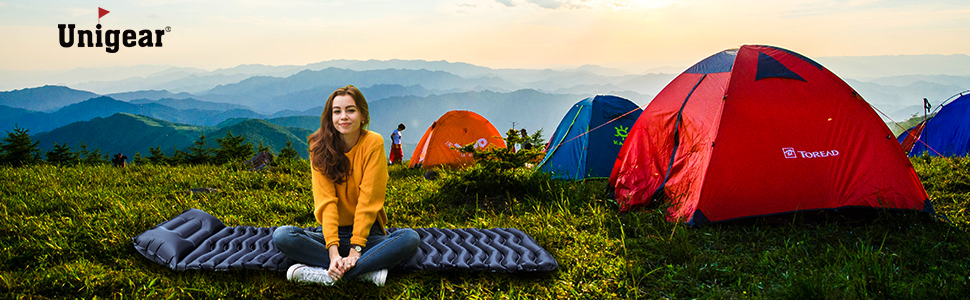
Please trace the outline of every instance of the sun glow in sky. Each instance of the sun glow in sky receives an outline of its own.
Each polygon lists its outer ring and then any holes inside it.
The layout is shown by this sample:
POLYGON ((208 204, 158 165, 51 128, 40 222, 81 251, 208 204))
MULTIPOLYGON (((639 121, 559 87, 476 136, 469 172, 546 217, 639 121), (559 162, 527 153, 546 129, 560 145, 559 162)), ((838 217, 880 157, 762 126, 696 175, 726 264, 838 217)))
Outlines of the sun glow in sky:
POLYGON ((637 72, 664 66, 687 66, 715 52, 745 44, 766 44, 787 48, 811 57, 922 54, 970 54, 970 1, 843 0, 839 1, 805 0, 788 1, 642 0, 367 0, 313 1, 307 0, 261 1, 148 0, 132 1, 22 1, 0 0, 0 70, 57 70, 87 67, 162 65, 208 69, 225 68, 243 64, 299 65, 335 59, 415 59, 463 62, 494 68, 558 68, 593 64, 637 72), (95 30, 98 6, 112 11, 100 20, 104 29, 172 29, 163 36, 163 48, 122 48, 116 53, 107 53, 104 48, 61 48, 57 24, 76 24, 78 29, 95 30))

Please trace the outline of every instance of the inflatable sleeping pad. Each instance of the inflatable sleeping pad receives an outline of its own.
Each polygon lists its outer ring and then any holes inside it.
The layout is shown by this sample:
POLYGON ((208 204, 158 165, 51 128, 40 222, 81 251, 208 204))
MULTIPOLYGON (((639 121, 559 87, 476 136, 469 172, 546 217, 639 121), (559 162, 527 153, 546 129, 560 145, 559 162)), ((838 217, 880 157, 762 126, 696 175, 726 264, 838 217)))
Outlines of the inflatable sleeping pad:
MULTIPOLYGON (((189 209, 170 220, 165 221, 133 238, 135 249, 148 259, 177 271, 190 270, 214 270, 221 271, 239 269, 266 269, 284 272, 295 262, 277 250, 272 241, 272 236, 276 227, 255 227, 247 226, 227 227, 217 218, 199 209, 189 209)), ((505 228, 481 229, 455 229, 415 228, 422 241, 416 254, 396 267, 407 271, 436 270, 441 271, 470 271, 517 272, 552 271, 558 267, 557 261, 530 236, 517 229, 505 228)), ((320 231, 319 226, 306 229, 320 231)), ((398 228, 386 228, 390 233, 398 228)))

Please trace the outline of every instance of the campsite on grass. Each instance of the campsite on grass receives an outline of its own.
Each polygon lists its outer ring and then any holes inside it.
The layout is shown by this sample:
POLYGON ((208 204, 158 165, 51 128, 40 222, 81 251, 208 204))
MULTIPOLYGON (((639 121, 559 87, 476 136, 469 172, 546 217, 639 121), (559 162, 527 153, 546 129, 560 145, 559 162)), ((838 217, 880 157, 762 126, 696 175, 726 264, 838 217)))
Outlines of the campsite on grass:
MULTIPOLYGON (((900 143, 944 150, 967 136, 945 137, 943 127, 966 123, 964 95, 944 106, 931 120, 897 138, 866 98, 823 65, 794 51, 772 46, 748 45, 715 53, 681 72, 651 99, 633 99, 609 94, 556 96, 557 114, 551 117, 538 110, 505 114, 500 110, 529 110, 499 101, 436 102, 450 105, 427 105, 418 124, 428 126, 417 143, 403 143, 413 155, 402 164, 388 164, 385 206, 389 232, 413 227, 420 237, 416 254, 388 271, 377 288, 368 282, 344 279, 321 286, 290 281, 287 269, 300 263, 282 254, 272 240, 276 228, 287 224, 319 232, 322 226, 315 215, 310 161, 292 146, 323 123, 317 109, 305 115, 255 120, 222 120, 238 134, 205 126, 181 125, 147 116, 121 115, 111 119, 138 122, 149 136, 174 140, 191 135, 193 139, 164 150, 160 145, 147 145, 150 152, 129 154, 133 161, 109 164, 98 148, 55 141, 53 149, 42 151, 26 129, 18 127, 0 142, 0 194, 4 212, 0 221, 0 296, 6 298, 304 299, 308 298, 619 299, 767 298, 772 299, 949 299, 970 296, 970 161, 965 152, 904 152, 900 143), (559 120, 548 140, 536 125, 559 120), (484 113, 449 106, 466 103, 484 113), (532 116, 514 120, 499 119, 510 116, 532 116)), ((374 101, 372 130, 379 133, 402 121, 388 119, 416 101, 413 95, 374 101)), ((98 117, 63 127, 124 128, 103 125, 106 118, 98 117)), ((466 92, 442 97, 481 97, 489 94, 466 92)))

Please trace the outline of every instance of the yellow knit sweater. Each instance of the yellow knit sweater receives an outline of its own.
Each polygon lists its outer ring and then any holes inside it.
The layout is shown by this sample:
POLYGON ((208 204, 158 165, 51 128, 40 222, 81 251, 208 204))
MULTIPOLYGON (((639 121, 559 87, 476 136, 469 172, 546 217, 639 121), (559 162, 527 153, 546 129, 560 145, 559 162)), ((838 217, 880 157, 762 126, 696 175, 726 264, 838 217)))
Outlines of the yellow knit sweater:
POLYGON ((385 157, 383 137, 374 132, 361 129, 362 136, 358 142, 349 152, 345 153, 350 160, 351 169, 347 181, 341 184, 336 184, 315 168, 311 168, 312 180, 312 190, 314 198, 314 214, 322 229, 328 248, 332 245, 339 244, 338 227, 353 225, 352 244, 365 246, 371 229, 375 221, 380 222, 382 229, 388 220, 383 207, 387 182, 389 177, 385 157))

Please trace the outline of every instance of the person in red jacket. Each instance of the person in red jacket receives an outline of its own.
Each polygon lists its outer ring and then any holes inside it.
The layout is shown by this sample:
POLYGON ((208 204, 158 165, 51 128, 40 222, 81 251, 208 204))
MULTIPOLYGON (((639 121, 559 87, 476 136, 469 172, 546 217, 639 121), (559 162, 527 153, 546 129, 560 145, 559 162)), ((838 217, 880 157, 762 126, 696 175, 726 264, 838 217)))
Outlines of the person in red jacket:
POLYGON ((370 281, 382 287, 385 282, 388 269, 407 259, 416 252, 420 239, 414 230, 406 228, 396 230, 388 235, 385 229, 387 218, 384 208, 386 185, 389 177, 385 160, 383 136, 365 129, 370 120, 366 100, 356 87, 349 85, 333 92, 327 100, 321 119, 321 127, 309 137, 314 215, 321 226, 321 232, 290 226, 279 227, 274 233, 273 240, 276 247, 289 258, 299 262, 288 269, 287 278, 293 281, 331 285, 340 279, 355 278, 370 281))

